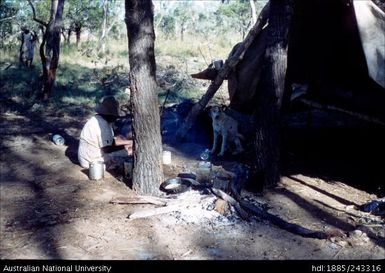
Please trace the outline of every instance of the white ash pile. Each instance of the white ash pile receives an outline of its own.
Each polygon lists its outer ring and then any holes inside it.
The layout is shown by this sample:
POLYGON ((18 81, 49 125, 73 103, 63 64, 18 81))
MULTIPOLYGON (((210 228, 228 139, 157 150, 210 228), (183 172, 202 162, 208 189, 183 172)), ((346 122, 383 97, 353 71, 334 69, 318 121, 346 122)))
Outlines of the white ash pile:
POLYGON ((242 221, 237 214, 237 213, 230 205, 225 211, 219 211, 217 206, 218 200, 222 200, 211 194, 201 194, 199 191, 191 190, 186 192, 179 194, 176 200, 180 204, 180 208, 166 215, 162 215, 159 219, 168 223, 166 224, 182 224, 193 225, 205 223, 209 221, 211 224, 228 226, 236 224, 242 221))

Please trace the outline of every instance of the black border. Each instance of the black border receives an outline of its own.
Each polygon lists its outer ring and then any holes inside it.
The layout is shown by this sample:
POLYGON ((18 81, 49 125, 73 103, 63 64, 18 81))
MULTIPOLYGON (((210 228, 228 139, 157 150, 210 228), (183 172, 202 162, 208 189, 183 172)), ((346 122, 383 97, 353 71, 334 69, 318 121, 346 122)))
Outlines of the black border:
POLYGON ((107 271, 94 271, 90 270, 80 271, 75 271, 75 265, 86 266, 90 267, 95 266, 103 266, 112 267, 109 273, 124 272, 133 272, 137 273, 146 272, 165 272, 169 273, 173 272, 184 273, 192 272, 197 273, 209 271, 214 273, 219 272, 245 273, 248 272, 326 272, 371 272, 375 273, 380 272, 385 272, 385 256, 383 260, 280 260, 258 260, 236 261, 214 261, 210 260, 196 261, 179 261, 129 260, 29 260, 0 260, 0 272, 60 272, 58 271, 25 271, 21 270, 15 271, 4 271, 6 265, 10 267, 19 266, 38 266, 41 268, 45 265, 68 266, 73 265, 73 271, 59 271, 62 272, 109 272, 107 271))

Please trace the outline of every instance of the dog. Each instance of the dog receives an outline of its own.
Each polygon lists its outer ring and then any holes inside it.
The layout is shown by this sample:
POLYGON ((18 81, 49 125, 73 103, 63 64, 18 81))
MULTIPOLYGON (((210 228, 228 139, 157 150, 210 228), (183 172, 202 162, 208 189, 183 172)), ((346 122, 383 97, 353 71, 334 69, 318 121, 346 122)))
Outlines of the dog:
POLYGON ((220 134, 222 138, 221 149, 218 156, 223 156, 229 144, 232 142, 235 144, 235 151, 231 154, 236 155, 244 151, 240 140, 245 138, 238 132, 238 122, 234 119, 226 114, 219 106, 214 106, 210 108, 209 113, 212 120, 213 133, 214 137, 213 142, 213 146, 209 153, 214 154, 218 144, 219 136, 220 134))

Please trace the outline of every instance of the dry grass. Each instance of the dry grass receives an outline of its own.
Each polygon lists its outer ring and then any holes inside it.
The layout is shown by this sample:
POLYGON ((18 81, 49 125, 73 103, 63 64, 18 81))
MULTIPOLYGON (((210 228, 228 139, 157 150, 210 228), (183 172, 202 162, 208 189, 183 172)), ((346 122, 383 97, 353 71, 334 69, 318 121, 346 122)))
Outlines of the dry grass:
MULTIPOLYGON (((123 103, 130 99, 124 91, 128 84, 128 75, 129 71, 127 38, 120 40, 108 40, 105 54, 98 54, 96 50, 97 42, 91 40, 83 42, 78 49, 73 42, 69 45, 63 43, 61 47, 60 63, 57 73, 56 85, 50 103, 60 108, 73 105, 93 107, 102 95, 111 94, 116 95, 123 103), (103 79, 114 74, 118 75, 110 85, 102 85, 103 79)), ((204 93, 210 82, 202 80, 192 79, 190 75, 206 68, 213 58, 226 59, 234 43, 224 38, 212 37, 208 39, 186 35, 183 42, 179 39, 168 40, 160 36, 156 38, 155 48, 157 67, 157 77, 160 84, 159 93, 159 103, 163 103, 168 93, 167 102, 180 102, 186 99, 198 100, 204 93)), ((36 98, 38 91, 37 77, 41 71, 39 55, 37 55, 38 47, 36 46, 34 63, 31 69, 25 68, 18 63, 18 44, 9 50, 0 49, 1 55, 0 66, 3 70, 1 74, 1 89, 5 91, 1 96, 16 97, 33 102, 36 98), (5 66, 14 63, 9 69, 4 70, 5 66)), ((216 103, 225 103, 227 98, 227 88, 225 82, 212 101, 216 103)))

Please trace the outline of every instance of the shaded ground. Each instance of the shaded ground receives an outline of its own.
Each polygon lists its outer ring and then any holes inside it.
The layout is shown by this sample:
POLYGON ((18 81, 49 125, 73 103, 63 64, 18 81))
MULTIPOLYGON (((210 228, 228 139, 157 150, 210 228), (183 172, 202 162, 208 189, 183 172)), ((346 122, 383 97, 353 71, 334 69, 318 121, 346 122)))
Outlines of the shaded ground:
MULTIPOLYGON (((214 196, 192 191, 181 194, 179 198, 191 200, 192 205, 180 211, 141 219, 129 220, 126 215, 139 208, 146 208, 152 205, 115 205, 108 203, 114 197, 135 195, 119 178, 107 174, 103 180, 96 182, 88 180, 87 174, 76 164, 76 152, 80 130, 88 116, 59 115, 57 111, 47 109, 44 113, 20 107, 13 101, 8 101, 14 106, 3 109, 0 127, 1 140, 0 192, 1 196, 0 217, 0 259, 187 259, 258 259, 384 259, 384 221, 380 217, 361 212, 355 206, 379 197, 374 190, 363 190, 345 183, 353 181, 349 176, 349 167, 339 170, 337 163, 344 163, 347 157, 338 158, 332 153, 328 157, 323 145, 304 146, 303 150, 297 148, 301 146, 298 141, 290 141, 296 134, 294 126, 287 136, 287 149, 284 153, 286 175, 279 186, 262 196, 243 191, 244 198, 267 204, 270 212, 276 214, 289 221, 312 229, 327 231, 340 228, 345 236, 323 240, 303 238, 278 228, 267 222, 254 217, 247 221, 241 220, 233 210, 224 216, 213 210, 214 196), (61 133, 66 139, 66 146, 55 146, 50 139, 53 133, 61 133), (312 149, 323 154, 318 158, 312 149), (337 167, 333 170, 329 168, 329 164, 337 167), (305 151, 309 157, 304 157, 305 151)), ((185 143, 175 147, 166 142, 164 148, 172 151, 173 165, 165 167, 166 175, 171 176, 183 171, 195 171, 199 153, 210 144, 210 136, 189 136, 194 143, 185 143)), ((373 158, 363 158, 365 172, 360 172, 357 165, 352 165, 350 170, 354 177, 366 177, 375 185, 384 180, 383 171, 373 158)), ((216 168, 235 162, 214 160, 216 168)))

